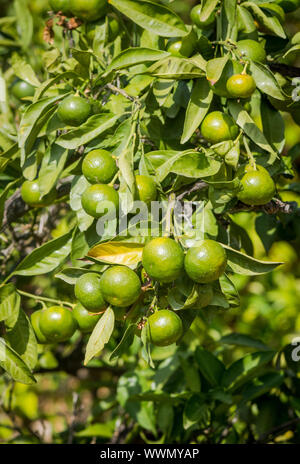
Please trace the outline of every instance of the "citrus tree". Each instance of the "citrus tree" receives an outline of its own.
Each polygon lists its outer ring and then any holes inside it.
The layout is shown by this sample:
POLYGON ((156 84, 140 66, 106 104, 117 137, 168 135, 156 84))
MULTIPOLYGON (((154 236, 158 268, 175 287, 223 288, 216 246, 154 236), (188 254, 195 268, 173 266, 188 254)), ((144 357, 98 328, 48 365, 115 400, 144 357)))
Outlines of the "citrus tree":
MULTIPOLYGON (((44 440, 32 431, 29 421, 38 418, 22 406, 33 384, 52 371, 75 377, 83 389, 108 382, 110 397, 89 415, 87 427, 76 423, 81 396, 73 398, 73 420, 68 434, 56 435, 57 442, 88 442, 91 437, 114 442, 201 443, 229 443, 264 442, 280 432, 290 430, 289 439, 297 441, 299 418, 297 347, 257 340, 252 333, 231 331, 228 315, 248 304, 246 284, 255 275, 266 290, 271 285, 268 274, 283 264, 287 255, 268 252, 285 239, 299 244, 299 187, 297 172, 300 136, 293 144, 285 142, 287 121, 299 135, 300 111, 300 70, 297 66, 300 38, 293 20, 300 5, 298 0, 250 1, 204 0, 198 4, 190 2, 130 0, 52 0, 48 3, 19 0, 6 4, 6 15, 0 19, 0 122, 0 219, 1 223, 0 352, 2 408, 7 415, 16 410, 24 420, 19 428, 23 441, 44 440), (228 321, 217 338, 203 330, 221 319, 228 321), (263 426, 255 416, 255 408, 265 407, 263 426), (265 252, 256 257, 254 246, 258 239, 265 252), (235 353, 227 354, 226 344, 239 347, 235 353), (279 412, 275 422, 268 418, 277 407, 279 412), (241 306, 239 288, 246 293, 241 306)), ((295 250, 288 244, 292 262, 297 261, 295 250)))

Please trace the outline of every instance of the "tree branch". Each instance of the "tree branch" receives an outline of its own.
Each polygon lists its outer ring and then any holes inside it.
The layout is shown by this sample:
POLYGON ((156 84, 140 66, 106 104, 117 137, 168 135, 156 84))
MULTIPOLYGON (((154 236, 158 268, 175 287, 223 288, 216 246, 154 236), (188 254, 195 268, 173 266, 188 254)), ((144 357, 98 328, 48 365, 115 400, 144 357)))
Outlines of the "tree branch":
POLYGON ((294 202, 284 202, 278 199, 274 199, 268 203, 264 205, 254 206, 250 206, 243 203, 239 201, 235 207, 230 210, 230 213, 234 213, 246 211, 250 212, 253 211, 260 211, 270 215, 281 213, 286 214, 291 214, 297 210, 297 204, 294 202))

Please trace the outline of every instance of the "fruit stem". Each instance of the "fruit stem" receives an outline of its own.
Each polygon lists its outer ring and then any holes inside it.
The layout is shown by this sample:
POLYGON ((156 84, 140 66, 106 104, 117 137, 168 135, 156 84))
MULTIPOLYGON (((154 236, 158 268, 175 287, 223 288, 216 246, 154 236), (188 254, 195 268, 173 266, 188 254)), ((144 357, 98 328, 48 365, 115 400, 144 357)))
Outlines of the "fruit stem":
POLYGON ((35 295, 27 292, 22 291, 18 289, 17 292, 22 295, 29 298, 35 299, 35 300, 43 302, 43 301, 53 303, 60 304, 64 306, 70 306, 72 309, 75 305, 69 302, 64 301, 46 297, 40 296, 35 295))
POLYGON ((242 73, 240 74, 245 75, 246 75, 246 73, 249 62, 246 62, 243 69, 242 73))

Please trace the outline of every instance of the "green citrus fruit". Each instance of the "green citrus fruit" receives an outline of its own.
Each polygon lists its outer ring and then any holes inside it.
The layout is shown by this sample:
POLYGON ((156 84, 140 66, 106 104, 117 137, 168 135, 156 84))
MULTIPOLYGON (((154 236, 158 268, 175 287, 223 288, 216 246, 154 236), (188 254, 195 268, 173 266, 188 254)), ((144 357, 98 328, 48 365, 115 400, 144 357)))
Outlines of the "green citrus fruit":
POLYGON ((181 39, 177 38, 173 38, 169 39, 167 46, 167 51, 173 55, 179 57, 190 57, 192 54, 194 50, 197 43, 197 36, 193 30, 186 37, 181 39))
POLYGON ((249 39, 245 39, 238 42, 237 41, 237 46, 238 50, 241 54, 244 59, 250 59, 257 62, 264 63, 266 60, 266 53, 262 44, 254 40, 249 39))
POLYGON ((101 183, 106 184, 110 182, 116 174, 118 169, 115 161, 107 150, 97 149, 88 153, 85 157, 82 164, 82 173, 90 183, 95 184, 99 184, 101 183))
POLYGON ((74 308, 72 313, 77 323, 79 328, 82 333, 88 333, 92 332, 94 328, 101 316, 100 314, 95 314, 91 313, 80 303, 78 303, 74 308))
POLYGON ((208 114, 204 119, 201 125, 201 132, 203 137, 210 143, 215 144, 227 140, 232 140, 236 138, 238 134, 238 127, 230 116, 220 111, 215 111, 208 114))
POLYGON ((82 275, 78 278, 76 282, 74 291, 76 297, 79 301, 88 311, 93 312, 99 312, 105 308, 106 304, 100 288, 100 275, 92 272, 89 272, 82 275))
POLYGON ((231 96, 228 91, 226 86, 229 78, 234 75, 242 72, 243 68, 242 64, 237 61, 233 60, 228 60, 223 70, 219 80, 215 83, 213 83, 209 81, 209 84, 214 93, 219 96, 222 97, 230 98, 231 96))
POLYGON ((42 332, 40 328, 40 318, 43 311, 44 310, 38 310, 31 314, 31 318, 30 316, 32 326, 36 336, 38 343, 43 344, 47 343, 47 339, 45 335, 42 332))
POLYGON ((50 0, 49 3, 52 10, 56 13, 61 12, 66 15, 69 15, 70 11, 70 6, 69 8, 70 1, 68 0, 50 0))
POLYGON ((202 6, 203 5, 199 4, 192 8, 190 15, 192 21, 195 25, 201 29, 205 29, 210 27, 215 21, 215 12, 213 11, 206 20, 202 21, 201 18, 201 14, 202 6))
POLYGON ((245 74, 237 74, 230 77, 227 82, 226 86, 229 93, 232 97, 237 98, 248 98, 252 95, 256 88, 256 84, 252 76, 245 74))
POLYGON ((21 196, 24 202, 33 207, 39 207, 48 206, 53 203, 56 198, 57 193, 55 189, 54 189, 44 196, 45 197, 40 198, 40 188, 38 180, 28 181, 28 180, 23 183, 21 190, 21 196))
POLYGON ((241 180, 241 184, 243 189, 238 193, 238 198, 244 203, 248 205, 263 205, 271 201, 276 191, 274 182, 267 170, 264 167, 256 165, 256 169, 249 165, 245 168, 245 173, 241 180))
POLYGON ((99 19, 105 15, 107 8, 107 0, 69 0, 69 6, 71 11, 73 15, 85 21, 95 21, 99 19))
POLYGON ((200 244, 189 249, 185 257, 184 266, 189 277, 194 281, 200 283, 208 283, 217 280, 224 273, 227 263, 227 259, 225 250, 219 243, 212 240, 203 240, 200 244))
POLYGON ((136 302, 140 295, 141 291, 141 283, 139 278, 135 272, 126 266, 113 266, 104 272, 101 278, 100 287, 105 300, 112 305, 120 307, 126 307, 136 302))
POLYGON ((156 184, 152 177, 145 175, 137 175, 135 178, 136 182, 138 199, 150 205, 151 201, 155 201, 157 196, 157 189, 156 184))
POLYGON ((77 328, 77 323, 72 315, 72 311, 63 307, 58 306, 54 306, 46 309, 42 311, 40 318, 39 325, 41 331, 49 341, 54 342, 60 342, 65 341, 71 338, 77 328))
POLYGON ((182 249, 178 243, 174 240, 166 237, 160 237, 151 240, 143 249, 142 262, 144 269, 151 278, 160 282, 170 282, 179 277, 183 269, 184 254, 182 249))
POLYGON ((35 92, 35 88, 30 84, 24 81, 20 80, 13 85, 11 90, 13 95, 20 100, 25 97, 33 96, 35 92))
POLYGON ((182 322, 180 318, 175 312, 168 310, 160 310, 152 314, 148 319, 148 323, 150 339, 153 344, 157 346, 165 346, 170 345, 174 343, 181 337, 183 329, 182 322))
POLYGON ((57 114, 60 120, 66 124, 72 126, 78 126, 82 124, 86 121, 89 116, 91 112, 91 106, 89 102, 85 99, 81 97, 73 95, 70 95, 63 100, 58 106, 57 114))
POLYGON ((86 213, 93 217, 98 218, 102 217, 105 213, 112 213, 118 209, 119 205, 119 196, 117 191, 112 187, 105 184, 94 184, 96 185, 89 186, 84 192, 81 199, 82 206, 86 213))
POLYGON ((290 13, 296 11, 300 6, 300 0, 276 0, 276 4, 277 4, 285 11, 283 12, 290 13))
MULTIPOLYGON (((106 17, 108 21, 108 41, 111 42, 115 40, 118 35, 120 31, 120 25, 118 20, 114 16, 108 15, 106 17)), ((102 19, 102 20, 96 23, 88 23, 86 28, 86 32, 87 38, 90 42, 93 42, 95 37, 96 27, 100 25, 104 25, 105 19, 102 19)))

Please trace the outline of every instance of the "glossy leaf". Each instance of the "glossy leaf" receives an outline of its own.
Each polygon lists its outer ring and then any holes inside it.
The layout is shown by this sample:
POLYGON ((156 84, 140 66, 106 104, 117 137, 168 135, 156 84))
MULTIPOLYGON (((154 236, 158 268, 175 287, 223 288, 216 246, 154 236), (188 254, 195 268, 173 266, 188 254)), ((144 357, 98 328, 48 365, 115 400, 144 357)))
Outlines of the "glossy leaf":
POLYGON ((115 57, 106 69, 106 73, 137 65, 140 63, 150 62, 153 61, 157 61, 165 57, 171 55, 167 52, 148 48, 140 48, 130 48, 121 52, 118 56, 115 57))
POLYGON ((112 242, 107 242, 97 245, 88 251, 88 256, 99 259, 98 260, 112 264, 119 264, 129 266, 134 266, 138 264, 142 259, 143 245, 136 243, 124 242, 110 241, 112 242))
POLYGON ((16 290, 15 286, 12 284, 7 284, 0 288, 0 321, 4 321, 9 318, 11 318, 16 314, 17 316, 19 311, 20 305, 20 297, 16 290))
POLYGON ((119 115, 114 115, 110 113, 103 114, 97 114, 92 116, 83 124, 78 128, 70 130, 67 134, 62 135, 57 139, 56 143, 61 146, 68 149, 75 149, 82 145, 86 144, 100 135, 109 129, 113 127, 119 118, 119 115))
POLYGON ((114 313, 111 307, 108 307, 98 322, 90 336, 86 349, 84 364, 85 365, 94 357, 99 355, 105 345, 109 340, 113 331, 115 318, 114 313))
POLYGON ((0 338, 0 367, 6 371, 12 378, 13 380, 29 385, 34 384, 36 381, 30 370, 21 358, 6 342, 3 338, 0 338))
POLYGON ((34 369, 36 365, 38 357, 38 349, 36 337, 28 317, 21 308, 17 319, 11 327, 7 330, 6 339, 9 343, 9 344, 19 355, 30 369, 34 369))
POLYGON ((225 368, 222 362, 210 352, 201 347, 197 347, 195 355, 201 373, 213 388, 220 384, 222 377, 225 371, 225 368))
POLYGON ((183 131, 181 139, 182 144, 187 142, 191 137, 195 131, 200 125, 202 121, 207 113, 213 97, 213 93, 208 84, 206 78, 202 78, 195 81, 186 113, 183 131))
POLYGON ((225 248, 228 260, 228 264, 232 270, 238 274, 247 275, 256 275, 263 274, 269 272, 273 270, 282 263, 278 262, 274 262, 262 261, 252 257, 244 254, 226 245, 220 244, 225 248))
POLYGON ((143 28, 161 36, 166 37, 180 37, 186 35, 187 31, 185 26, 181 19, 172 11, 163 5, 143 0, 109 0, 109 3, 134 22, 143 28))
POLYGON ((56 239, 50 241, 32 251, 17 267, 14 272, 14 275, 19 275, 28 276, 39 275, 51 272, 63 263, 70 254, 71 246, 71 234, 69 231, 68 233, 56 239))

